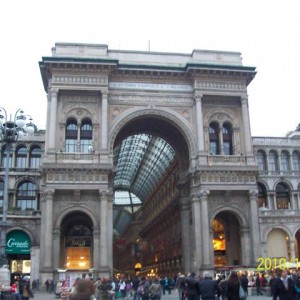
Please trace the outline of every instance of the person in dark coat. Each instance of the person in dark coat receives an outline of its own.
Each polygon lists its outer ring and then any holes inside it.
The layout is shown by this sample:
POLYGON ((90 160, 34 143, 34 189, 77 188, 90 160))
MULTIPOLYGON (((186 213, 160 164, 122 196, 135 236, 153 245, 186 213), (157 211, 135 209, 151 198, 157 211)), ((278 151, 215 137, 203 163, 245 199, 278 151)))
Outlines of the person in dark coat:
POLYGON ((200 298, 200 285, 199 280, 195 277, 195 273, 191 272, 193 273, 189 273, 185 280, 186 284, 186 292, 187 300, 199 300, 200 298))
POLYGON ((279 300, 294 300, 296 296, 295 289, 295 284, 292 278, 288 277, 288 273, 287 270, 282 270, 281 275, 281 276, 275 279, 274 285, 274 289, 273 300, 277 300, 278 298, 279 296, 279 300))
POLYGON ((241 277, 240 275, 240 283, 247 295, 248 295, 248 285, 249 281, 245 273, 242 273, 241 277))
POLYGON ((236 272, 234 271, 232 271, 228 279, 227 284, 227 299, 230 300, 240 300, 239 297, 239 290, 240 284, 238 276, 236 272))
POLYGON ((262 284, 261 275, 259 274, 258 273, 255 281, 255 283, 257 295, 263 295, 261 288, 262 288, 262 284))
POLYGON ((212 278, 208 272, 204 272, 203 277, 199 284, 200 288, 200 292, 201 298, 203 300, 215 300, 216 296, 219 297, 221 293, 221 290, 219 286, 217 281, 212 279, 212 278))

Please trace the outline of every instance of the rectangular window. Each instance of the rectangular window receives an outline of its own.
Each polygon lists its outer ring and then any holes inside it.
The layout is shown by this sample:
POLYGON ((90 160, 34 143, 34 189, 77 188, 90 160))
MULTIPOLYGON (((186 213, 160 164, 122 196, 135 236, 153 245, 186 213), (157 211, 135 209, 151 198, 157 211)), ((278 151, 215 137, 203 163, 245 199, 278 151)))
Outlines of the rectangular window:
POLYGON ((25 157, 20 157, 22 156, 18 157, 17 158, 16 167, 19 168, 26 168, 26 162, 27 158, 25 157))
POLYGON ((232 155, 231 147, 231 143, 229 142, 224 142, 223 146, 224 148, 224 155, 232 155))
POLYGON ((216 155, 218 150, 217 149, 217 143, 215 142, 210 142, 210 154, 212 155, 216 155))
POLYGON ((32 157, 30 161, 30 168, 37 168, 35 169, 39 168, 41 162, 41 158, 39 157, 32 157))
POLYGON ((17 207, 21 209, 22 210, 31 209, 36 210, 37 208, 37 201, 35 200, 17 200, 17 207))
POLYGON ((68 153, 74 153, 76 152, 76 148, 77 140, 71 139, 67 139, 66 142, 65 147, 65 151, 68 153))
POLYGON ((89 140, 82 139, 80 142, 81 150, 82 153, 90 153, 90 149, 89 151, 91 144, 91 142, 93 141, 89 140))
POLYGON ((90 267, 90 247, 67 247, 67 261, 66 266, 67 264, 67 269, 89 269, 90 267))

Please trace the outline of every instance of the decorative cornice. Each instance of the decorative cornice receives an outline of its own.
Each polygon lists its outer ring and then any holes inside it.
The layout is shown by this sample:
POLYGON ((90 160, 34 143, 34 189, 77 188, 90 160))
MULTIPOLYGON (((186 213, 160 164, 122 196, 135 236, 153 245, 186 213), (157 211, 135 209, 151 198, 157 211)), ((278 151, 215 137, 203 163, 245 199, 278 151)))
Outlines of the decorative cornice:
POLYGON ((106 86, 108 83, 108 77, 106 76, 102 76, 76 75, 56 74, 52 76, 52 84, 57 85, 75 85, 102 86, 106 86))
POLYGON ((239 82, 217 81, 208 80, 210 81, 204 81, 196 80, 195 83, 195 88, 198 89, 210 91, 216 91, 214 90, 221 91, 226 91, 241 92, 245 92, 247 89, 245 83, 239 82))

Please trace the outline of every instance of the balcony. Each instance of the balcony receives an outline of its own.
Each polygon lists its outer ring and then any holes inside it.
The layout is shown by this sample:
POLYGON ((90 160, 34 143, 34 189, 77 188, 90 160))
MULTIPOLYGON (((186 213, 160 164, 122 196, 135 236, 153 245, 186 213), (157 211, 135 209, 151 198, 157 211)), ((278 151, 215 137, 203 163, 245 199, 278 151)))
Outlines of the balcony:
MULTIPOLYGON (((16 216, 25 217, 31 216, 30 217, 34 216, 39 217, 41 216, 41 211, 39 210, 25 209, 27 210, 16 209, 12 209, 10 207, 7 211, 7 217, 12 217, 16 216)), ((2 210, 1 208, 0 212, 1 218, 2 216, 2 210)))

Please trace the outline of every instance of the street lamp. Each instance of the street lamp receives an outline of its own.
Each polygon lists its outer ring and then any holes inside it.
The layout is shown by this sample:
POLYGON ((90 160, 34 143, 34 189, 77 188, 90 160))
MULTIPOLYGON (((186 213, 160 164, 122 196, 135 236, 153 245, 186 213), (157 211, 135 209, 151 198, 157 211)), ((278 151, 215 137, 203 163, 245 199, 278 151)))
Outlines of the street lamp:
POLYGON ((2 214, 1 230, 0 251, 0 265, 7 264, 6 253, 5 255, 6 238, 7 220, 8 198, 8 183, 9 167, 10 155, 12 151, 12 144, 17 141, 19 137, 22 137, 25 133, 31 134, 36 131, 36 126, 32 123, 32 119, 29 115, 25 115, 23 110, 19 109, 16 111, 13 121, 10 115, 10 120, 7 119, 7 113, 4 108, 0 107, 0 141, 4 142, 6 143, 5 148, 6 155, 5 158, 5 172, 3 193, 2 214), (29 123, 25 123, 29 121, 29 123))

